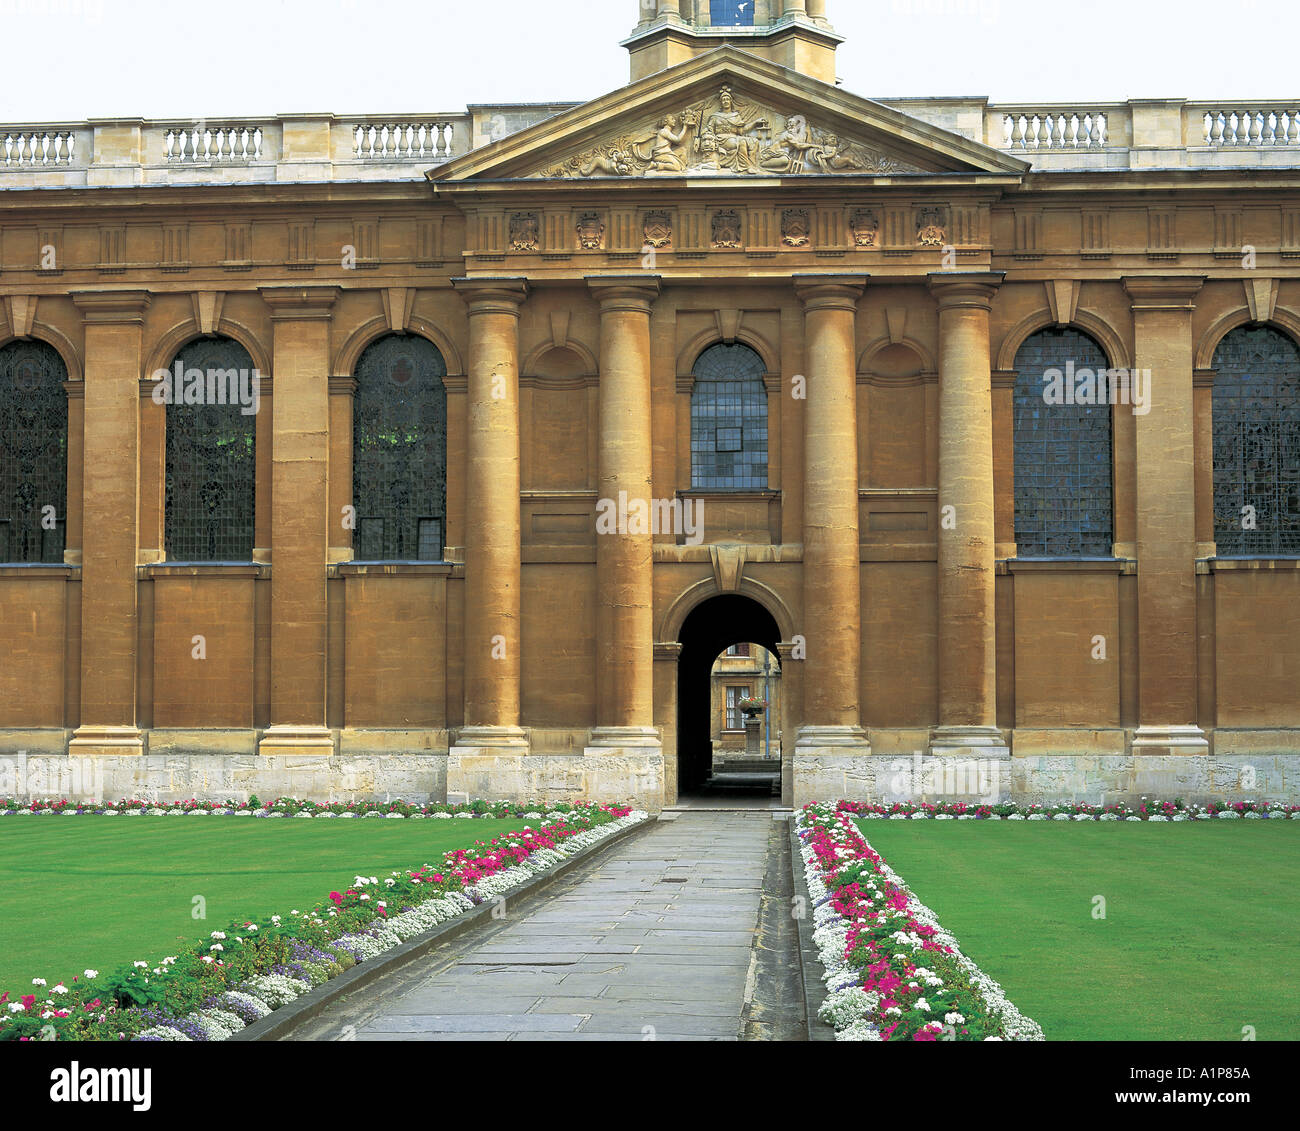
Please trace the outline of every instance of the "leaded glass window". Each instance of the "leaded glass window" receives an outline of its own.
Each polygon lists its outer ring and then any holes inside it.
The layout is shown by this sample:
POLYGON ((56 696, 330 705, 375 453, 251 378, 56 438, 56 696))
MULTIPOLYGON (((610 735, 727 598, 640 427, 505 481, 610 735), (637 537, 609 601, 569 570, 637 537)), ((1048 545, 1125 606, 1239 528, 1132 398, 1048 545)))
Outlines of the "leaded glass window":
POLYGON ((1018 556, 1029 558, 1111 557, 1113 550, 1112 426, 1110 384, 1100 376, 1108 370, 1107 356, 1093 339, 1074 329, 1051 328, 1030 336, 1017 352, 1013 404, 1015 535, 1018 556), (1092 375, 1091 389, 1085 371, 1092 375))
POLYGON ((180 562, 247 562, 252 560, 256 471, 255 418, 261 402, 254 392, 258 376, 248 352, 238 342, 222 337, 196 339, 179 352, 171 369, 182 373, 185 380, 172 382, 171 401, 166 408, 165 546, 168 560, 180 562))
POLYGON ((710 22, 712 26, 754 26, 755 7, 754 0, 710 0, 710 22))
POLYGON ((15 563, 62 563, 65 531, 68 416, 65 390, 66 368, 57 351, 45 342, 17 340, 0 349, 0 561, 15 563))
POLYGON ((762 490, 768 486, 768 461, 767 394, 763 378, 766 366, 755 351, 741 344, 718 344, 704 351, 695 364, 691 408, 692 487, 719 490, 762 490))
POLYGON ((1213 436, 1215 538, 1219 556, 1300 555, 1300 350, 1290 338, 1275 329, 1263 326, 1233 330, 1220 343, 1214 357, 1213 436))
POLYGON ((357 363, 354 410, 353 498, 356 509, 354 553, 357 560, 442 560, 444 547, 446 490, 446 364, 435 345, 418 336, 388 335, 369 345, 357 363))

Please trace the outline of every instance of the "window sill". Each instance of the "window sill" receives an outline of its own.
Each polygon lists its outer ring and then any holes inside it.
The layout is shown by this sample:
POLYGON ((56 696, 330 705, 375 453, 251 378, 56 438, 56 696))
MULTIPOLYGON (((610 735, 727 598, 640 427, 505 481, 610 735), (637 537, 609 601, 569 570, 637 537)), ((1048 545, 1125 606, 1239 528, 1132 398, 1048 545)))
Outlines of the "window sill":
POLYGON ((137 565, 137 576, 142 579, 153 579, 163 577, 183 577, 188 576, 221 577, 270 578, 271 563, 259 562, 186 562, 160 561, 137 565))

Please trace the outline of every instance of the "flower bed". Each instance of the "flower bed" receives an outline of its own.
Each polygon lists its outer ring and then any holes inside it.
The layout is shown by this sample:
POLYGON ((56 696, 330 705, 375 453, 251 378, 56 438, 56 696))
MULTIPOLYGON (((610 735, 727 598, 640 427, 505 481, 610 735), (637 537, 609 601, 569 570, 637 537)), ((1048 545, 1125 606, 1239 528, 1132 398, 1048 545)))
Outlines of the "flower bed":
POLYGON ((278 817, 358 818, 364 817, 411 818, 510 818, 539 819, 543 813, 570 813, 593 807, 583 804, 548 804, 538 801, 521 803, 476 801, 465 804, 412 804, 401 800, 334 802, 323 803, 284 797, 263 803, 254 794, 246 801, 227 800, 222 802, 191 800, 166 802, 137 799, 113 801, 72 801, 63 798, 25 801, 0 796, 0 816, 32 814, 121 815, 209 815, 263 818, 278 817))
POLYGON ((960 952, 956 941, 869 845, 854 824, 855 805, 844 803, 806 806, 795 818, 814 915, 813 941, 817 945, 829 994, 818 1015, 835 1029, 839 1040, 977 1041, 1044 1040, 1039 1026, 1019 1013, 997 985, 960 952))
POLYGON ((866 819, 1052 820, 1145 821, 1159 822, 1216 819, 1300 819, 1300 805, 1271 802, 1212 802, 1207 805, 1188 805, 1181 799, 1158 801, 1142 798, 1136 806, 1118 803, 1103 806, 1077 802, 1035 803, 1024 805, 1009 802, 992 804, 904 802, 888 804, 839 801, 840 808, 866 819))
POLYGON ((533 814, 545 823, 445 854, 438 864, 378 877, 357 876, 346 892, 332 892, 311 909, 231 924, 157 962, 136 961, 104 976, 90 969, 70 986, 47 987, 43 978, 32 979, 36 992, 13 1002, 0 994, 0 1040, 222 1040, 327 980, 493 898, 617 832, 647 819, 646 813, 623 806, 583 804, 533 814))

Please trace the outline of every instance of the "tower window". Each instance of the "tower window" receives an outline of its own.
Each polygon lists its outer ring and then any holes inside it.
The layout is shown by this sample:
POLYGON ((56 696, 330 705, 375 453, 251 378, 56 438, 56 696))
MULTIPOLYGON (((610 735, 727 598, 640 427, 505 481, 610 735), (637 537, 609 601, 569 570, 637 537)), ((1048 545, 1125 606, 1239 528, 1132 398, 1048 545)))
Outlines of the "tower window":
POLYGON ((754 0, 711 0, 710 9, 710 21, 712 26, 754 26, 754 0))

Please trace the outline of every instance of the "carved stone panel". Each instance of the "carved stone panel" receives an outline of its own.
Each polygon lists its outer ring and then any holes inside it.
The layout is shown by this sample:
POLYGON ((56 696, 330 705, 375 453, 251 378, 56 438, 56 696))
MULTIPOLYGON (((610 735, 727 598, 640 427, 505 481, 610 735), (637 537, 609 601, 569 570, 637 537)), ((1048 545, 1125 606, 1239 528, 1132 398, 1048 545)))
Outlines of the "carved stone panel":
POLYGON ((782 212, 782 241, 785 246, 794 247, 806 247, 810 243, 809 228, 809 214, 807 209, 787 209, 782 212))
POLYGON ((741 247, 741 231, 740 218, 736 210, 723 210, 714 214, 712 222, 712 246, 716 249, 733 249, 741 247))
POLYGON ((860 247, 877 247, 879 228, 879 222, 873 211, 866 209, 857 209, 852 215, 850 221, 850 228, 855 246, 860 247))
POLYGON ((511 216, 509 236, 511 249, 516 252, 534 252, 538 250, 539 242, 539 219, 537 213, 516 213, 511 216))

